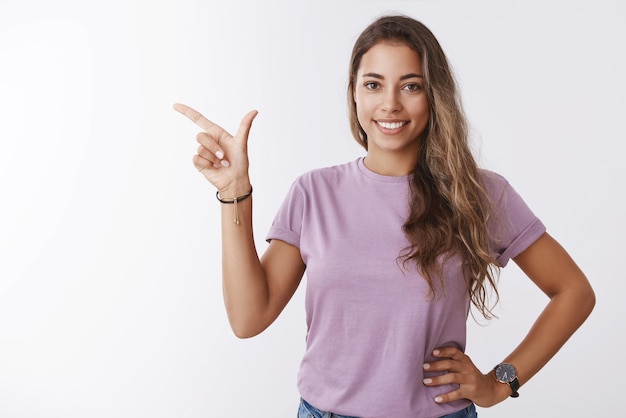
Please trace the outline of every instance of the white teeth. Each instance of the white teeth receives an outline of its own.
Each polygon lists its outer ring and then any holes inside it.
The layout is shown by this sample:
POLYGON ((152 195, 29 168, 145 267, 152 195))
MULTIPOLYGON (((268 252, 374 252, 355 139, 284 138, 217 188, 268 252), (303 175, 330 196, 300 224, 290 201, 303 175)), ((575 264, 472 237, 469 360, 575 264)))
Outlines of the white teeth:
POLYGON ((396 129, 401 127, 405 124, 402 122, 386 122, 378 121, 377 123, 382 127, 386 129, 396 129))

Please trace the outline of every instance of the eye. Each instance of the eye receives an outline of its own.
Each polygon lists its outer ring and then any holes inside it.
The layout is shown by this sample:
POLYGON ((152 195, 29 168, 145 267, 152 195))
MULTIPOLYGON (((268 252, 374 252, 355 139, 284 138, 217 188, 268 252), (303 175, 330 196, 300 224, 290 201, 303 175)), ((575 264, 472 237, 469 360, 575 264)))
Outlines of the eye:
POLYGON ((364 87, 369 90, 375 90, 379 88, 380 86, 378 82, 373 81, 369 81, 364 83, 364 87))
POLYGON ((416 92, 422 90, 422 86, 418 83, 410 83, 403 86, 404 91, 405 90, 411 92, 416 92))

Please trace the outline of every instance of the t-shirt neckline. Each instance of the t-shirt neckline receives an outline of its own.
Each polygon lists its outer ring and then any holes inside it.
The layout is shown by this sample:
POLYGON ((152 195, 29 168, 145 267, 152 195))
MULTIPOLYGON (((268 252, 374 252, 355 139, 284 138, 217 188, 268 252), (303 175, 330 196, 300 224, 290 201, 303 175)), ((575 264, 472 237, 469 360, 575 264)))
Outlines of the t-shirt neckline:
POLYGON ((397 184, 406 184, 410 175, 398 176, 383 175, 374 172, 369 169, 364 163, 365 157, 359 157, 357 160, 357 165, 361 173, 366 177, 373 180, 381 182, 397 184))

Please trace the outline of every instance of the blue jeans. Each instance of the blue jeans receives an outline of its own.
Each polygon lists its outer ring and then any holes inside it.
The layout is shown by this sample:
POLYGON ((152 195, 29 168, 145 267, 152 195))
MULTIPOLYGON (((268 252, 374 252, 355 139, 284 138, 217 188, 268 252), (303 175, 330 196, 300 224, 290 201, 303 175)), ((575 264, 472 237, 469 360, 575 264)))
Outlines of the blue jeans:
MULTIPOLYGON (((300 418, 358 418, 326 412, 320 410, 307 403, 304 399, 301 399, 297 417, 300 418)), ((471 404, 466 408, 451 414, 446 415, 440 418, 477 418, 477 412, 474 404, 471 404)))

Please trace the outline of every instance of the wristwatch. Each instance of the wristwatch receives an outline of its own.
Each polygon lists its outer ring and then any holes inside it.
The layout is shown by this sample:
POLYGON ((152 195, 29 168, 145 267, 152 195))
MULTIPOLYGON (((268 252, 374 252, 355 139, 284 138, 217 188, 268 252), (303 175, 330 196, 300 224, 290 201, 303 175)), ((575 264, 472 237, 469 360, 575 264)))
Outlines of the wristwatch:
POLYGON ((498 382, 509 385, 512 392, 511 397, 516 398, 519 396, 518 390, 519 388, 519 381, 517 377, 517 372, 515 368, 512 364, 506 363, 501 363, 494 367, 495 377, 498 382))

